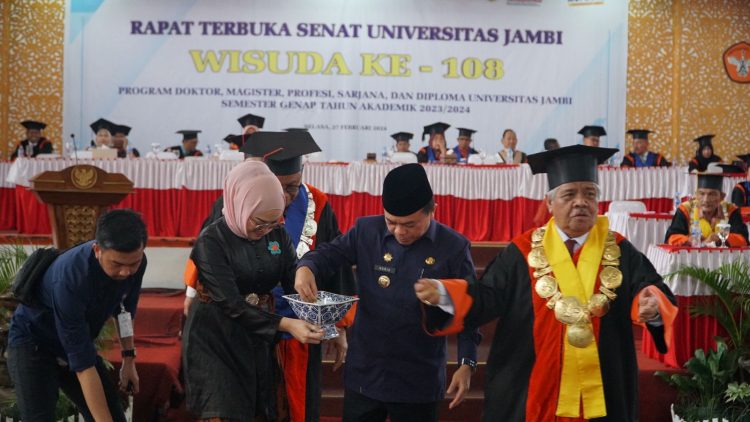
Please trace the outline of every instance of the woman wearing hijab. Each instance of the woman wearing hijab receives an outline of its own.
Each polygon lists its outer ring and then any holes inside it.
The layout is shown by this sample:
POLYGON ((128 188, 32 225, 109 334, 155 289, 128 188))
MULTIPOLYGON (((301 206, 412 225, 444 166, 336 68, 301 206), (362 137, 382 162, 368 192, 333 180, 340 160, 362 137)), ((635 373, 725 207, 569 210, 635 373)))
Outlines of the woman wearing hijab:
POLYGON ((183 364, 187 389, 187 405, 199 420, 221 421, 272 420, 276 415, 273 377, 273 345, 278 331, 288 332, 301 342, 318 344, 323 336, 320 328, 300 320, 285 318, 274 314, 270 292, 280 281, 286 292, 293 292, 296 255, 289 237, 279 223, 285 204, 282 188, 278 180, 263 162, 245 161, 232 169, 225 182, 223 216, 202 230, 190 254, 197 270, 199 300, 190 308, 183 335, 183 364))
POLYGON ((694 169, 700 172, 705 171, 710 163, 722 161, 721 157, 714 154, 714 149, 712 143, 712 139, 715 135, 704 135, 693 140, 698 143, 698 148, 695 156, 689 163, 689 172, 693 172, 694 169))

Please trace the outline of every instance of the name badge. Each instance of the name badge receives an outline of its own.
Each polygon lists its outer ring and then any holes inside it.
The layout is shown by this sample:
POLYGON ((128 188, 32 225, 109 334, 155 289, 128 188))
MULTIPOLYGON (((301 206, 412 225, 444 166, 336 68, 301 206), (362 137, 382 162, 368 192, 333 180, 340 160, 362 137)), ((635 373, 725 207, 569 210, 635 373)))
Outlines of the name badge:
POLYGON ((119 334, 120 338, 133 337, 134 333, 131 315, 129 312, 123 311, 118 314, 119 334))
POLYGON ((374 264, 374 270, 378 272, 383 272, 391 274, 395 274, 396 270, 395 268, 376 264, 375 266, 374 264))

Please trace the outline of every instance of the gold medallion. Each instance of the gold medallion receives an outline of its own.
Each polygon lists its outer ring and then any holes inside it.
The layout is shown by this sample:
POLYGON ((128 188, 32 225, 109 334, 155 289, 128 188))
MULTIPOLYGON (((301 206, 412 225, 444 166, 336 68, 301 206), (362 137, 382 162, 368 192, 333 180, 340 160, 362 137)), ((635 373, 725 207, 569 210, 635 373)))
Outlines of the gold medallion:
POLYGON ((602 270, 600 274, 601 285, 608 289, 613 290, 617 289, 622 283, 622 272, 617 268, 610 266, 605 266, 602 270))
POLYGON ((620 263, 619 259, 609 261, 609 260, 602 259, 601 264, 603 266, 608 266, 619 267, 620 263))
POLYGON ((385 253, 383 257, 383 258, 385 262, 391 262, 393 258, 391 254, 389 253, 385 253))
POLYGON ((566 296, 557 301, 554 308, 555 317, 559 321, 567 325, 571 325, 580 323, 587 322, 588 316, 586 311, 575 296, 566 296))
POLYGON ((531 250, 531 251, 528 255, 528 264, 532 267, 537 269, 545 267, 549 265, 545 252, 542 248, 536 248, 531 250))
POLYGON ((435 262, 435 258, 431 257, 429 257, 425 259, 425 264, 429 265, 433 265, 435 262))
POLYGON ((557 289, 557 282, 552 276, 546 275, 538 279, 538 280, 535 284, 535 290, 538 295, 542 298, 546 299, 553 296, 557 289))
POLYGON ((580 348, 584 348, 591 344, 594 340, 594 335, 593 330, 590 324, 577 324, 575 325, 571 325, 567 327, 567 338, 569 343, 574 347, 580 348))
POLYGON ((616 294, 612 291, 608 289, 604 286, 600 286, 600 292, 606 296, 609 300, 613 301, 617 298, 617 294, 616 294))
POLYGON ((390 278, 387 276, 383 275, 378 278, 378 284, 379 284, 381 288, 385 288, 389 287, 390 283, 390 278))
POLYGON ((620 248, 616 245, 609 245, 605 247, 602 257, 603 255, 603 260, 610 261, 618 260, 621 255, 620 248))
POLYGON ((251 293, 247 295, 246 294, 245 301, 251 305, 256 306, 259 304, 259 296, 255 293, 251 293))
POLYGON ((608 312, 609 308, 609 302, 608 298, 604 295, 600 293, 596 293, 591 296, 587 305, 589 311, 593 316, 598 317, 602 317, 608 312))
POLYGON ((549 266, 542 268, 534 271, 533 276, 538 279, 548 274, 552 273, 552 268, 549 266))
POLYGON ((532 233, 531 240, 533 242, 542 242, 545 232, 545 230, 541 229, 537 229, 532 233))

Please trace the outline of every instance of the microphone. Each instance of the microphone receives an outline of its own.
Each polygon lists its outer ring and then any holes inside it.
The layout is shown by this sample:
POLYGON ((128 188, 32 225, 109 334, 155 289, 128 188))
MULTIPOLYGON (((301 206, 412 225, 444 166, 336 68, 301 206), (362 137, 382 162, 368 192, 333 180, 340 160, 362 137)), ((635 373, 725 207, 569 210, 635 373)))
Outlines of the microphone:
POLYGON ((71 132, 70 137, 72 140, 74 150, 73 152, 76 165, 78 165, 77 148, 75 135, 72 133, 71 132))

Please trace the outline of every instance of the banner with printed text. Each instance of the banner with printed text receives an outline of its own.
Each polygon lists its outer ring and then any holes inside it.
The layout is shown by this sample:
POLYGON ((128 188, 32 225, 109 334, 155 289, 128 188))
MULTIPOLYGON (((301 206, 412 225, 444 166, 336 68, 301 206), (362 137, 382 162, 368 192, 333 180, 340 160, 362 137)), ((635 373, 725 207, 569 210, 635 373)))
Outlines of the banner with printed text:
POLYGON ((307 127, 323 149, 326 160, 356 160, 394 146, 390 134, 403 131, 415 133, 410 148, 416 152, 422 145, 422 126, 441 121, 452 126, 445 132, 449 148, 456 145, 457 127, 475 129, 473 147, 491 154, 501 149, 501 133, 509 127, 518 134, 518 148, 529 153, 541 151, 544 138, 558 138, 562 146, 581 142, 576 132, 584 125, 604 125, 609 135, 603 138, 601 146, 622 147, 624 137, 627 48, 627 2, 616 0, 592 1, 570 0, 297 0, 271 1, 229 0, 73 0, 67 3, 64 85, 64 133, 74 134, 79 144, 89 142, 94 135, 87 125, 101 117, 132 127, 129 142, 143 152, 151 150, 153 142, 165 147, 181 143, 177 130, 201 130, 199 150, 216 150, 226 135, 242 133, 237 118, 249 112, 266 117, 264 130, 281 130, 292 127, 307 127))

